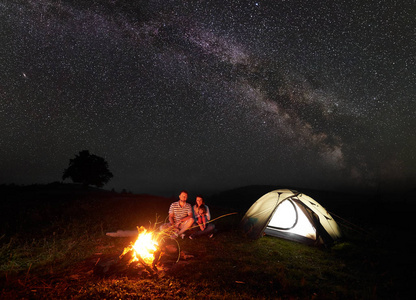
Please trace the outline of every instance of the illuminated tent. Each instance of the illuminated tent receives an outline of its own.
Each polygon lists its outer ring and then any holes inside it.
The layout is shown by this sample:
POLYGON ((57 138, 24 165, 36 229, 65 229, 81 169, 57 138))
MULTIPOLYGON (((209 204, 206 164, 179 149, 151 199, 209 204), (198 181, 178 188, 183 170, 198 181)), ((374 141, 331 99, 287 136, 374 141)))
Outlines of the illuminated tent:
POLYGON ((304 243, 311 244, 330 244, 341 237, 340 229, 335 221, 331 216, 320 204, 310 197, 296 191, 285 189, 279 189, 270 192, 262 196, 252 205, 243 218, 241 224, 244 231, 250 238, 259 238, 264 234, 304 243))

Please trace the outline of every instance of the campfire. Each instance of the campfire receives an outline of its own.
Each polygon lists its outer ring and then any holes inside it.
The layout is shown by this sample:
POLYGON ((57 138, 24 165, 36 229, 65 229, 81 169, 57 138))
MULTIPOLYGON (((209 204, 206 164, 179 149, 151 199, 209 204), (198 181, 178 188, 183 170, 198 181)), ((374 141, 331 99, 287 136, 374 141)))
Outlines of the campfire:
POLYGON ((158 271, 156 265, 162 252, 160 243, 163 244, 163 239, 161 240, 159 239, 159 235, 142 227, 138 228, 138 235, 137 239, 124 249, 123 253, 119 257, 121 261, 125 257, 129 257, 128 266, 135 266, 140 263, 151 275, 158 271))
POLYGON ((130 246, 126 247, 121 255, 121 257, 131 252, 131 258, 129 263, 135 262, 139 262, 143 263, 147 265, 151 265, 154 261, 156 252, 157 254, 159 244, 156 237, 154 233, 145 229, 144 227, 139 228, 139 233, 138 237, 135 242, 130 244, 130 246))
MULTIPOLYGON (((155 231, 149 230, 141 226, 138 230, 137 238, 126 247, 124 249, 121 255, 105 257, 99 258, 96 262, 94 268, 94 274, 101 276, 107 276, 125 274, 132 275, 137 274, 141 276, 162 276, 174 268, 182 267, 187 261, 195 256, 187 254, 185 251, 180 251, 177 241, 170 238, 170 230, 162 231, 155 231), (183 263, 178 263, 180 258, 183 263)), ((106 234, 109 236, 118 236, 122 237, 131 236, 130 231, 128 236, 118 232, 115 234, 106 234)))

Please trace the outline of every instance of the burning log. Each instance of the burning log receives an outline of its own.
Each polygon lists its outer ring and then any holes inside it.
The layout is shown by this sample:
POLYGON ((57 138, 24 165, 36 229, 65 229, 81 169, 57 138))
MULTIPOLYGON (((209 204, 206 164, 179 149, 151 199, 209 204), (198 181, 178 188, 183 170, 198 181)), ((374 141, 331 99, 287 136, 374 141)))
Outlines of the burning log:
MULTIPOLYGON (((149 266, 147 265, 141 257, 139 257, 139 261, 149 273, 151 275, 155 275, 155 271, 149 266)), ((157 269, 156 267, 156 271, 157 273, 157 269)))
POLYGON ((125 253, 121 256, 119 258, 120 263, 125 265, 128 266, 128 269, 132 269, 137 268, 139 264, 140 265, 152 276, 156 275, 157 271, 157 267, 156 269, 152 269, 141 257, 134 254, 134 250, 132 250, 126 253, 125 253), (125 257, 130 257, 129 259, 125 259, 125 257))

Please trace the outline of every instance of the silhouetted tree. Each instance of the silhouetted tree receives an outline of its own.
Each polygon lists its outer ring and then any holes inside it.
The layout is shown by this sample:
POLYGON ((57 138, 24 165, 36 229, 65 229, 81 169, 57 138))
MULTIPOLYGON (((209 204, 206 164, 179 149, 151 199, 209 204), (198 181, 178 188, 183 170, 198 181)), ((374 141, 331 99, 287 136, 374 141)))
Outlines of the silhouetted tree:
POLYGON ((84 187, 88 187, 88 185, 94 185, 98 187, 101 187, 109 181, 114 175, 109 171, 107 163, 104 158, 91 154, 90 154, 88 150, 82 150, 77 156, 76 154, 74 159, 70 159, 68 168, 64 170, 62 178, 64 180, 67 178, 71 178, 73 182, 78 183, 82 183, 84 187))

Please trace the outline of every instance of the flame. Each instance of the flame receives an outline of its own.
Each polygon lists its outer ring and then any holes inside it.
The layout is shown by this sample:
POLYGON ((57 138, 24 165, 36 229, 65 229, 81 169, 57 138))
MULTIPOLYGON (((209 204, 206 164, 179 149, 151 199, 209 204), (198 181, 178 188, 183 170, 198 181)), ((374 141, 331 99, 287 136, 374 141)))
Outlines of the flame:
POLYGON ((124 249, 122 256, 132 250, 132 257, 129 263, 139 261, 139 257, 147 264, 152 264, 154 258, 154 254, 157 250, 158 243, 154 237, 153 232, 149 231, 149 232, 144 228, 140 228, 139 233, 137 240, 128 247, 124 249))

